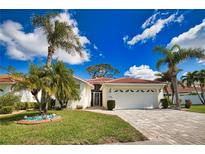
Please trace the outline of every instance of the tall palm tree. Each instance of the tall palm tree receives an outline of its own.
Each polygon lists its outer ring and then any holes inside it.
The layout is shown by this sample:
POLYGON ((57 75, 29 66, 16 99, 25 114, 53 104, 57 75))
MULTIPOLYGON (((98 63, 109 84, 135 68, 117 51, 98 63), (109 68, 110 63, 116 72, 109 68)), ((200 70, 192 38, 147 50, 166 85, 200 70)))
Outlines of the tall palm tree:
MULTIPOLYGON (((37 15, 33 17, 32 21, 34 26, 43 30, 45 35, 46 35, 48 43, 48 51, 47 60, 46 64, 45 71, 50 71, 52 61, 52 57, 56 50, 56 49, 60 48, 65 50, 65 51, 70 54, 77 53, 81 55, 79 56, 83 56, 82 51, 82 46, 79 40, 79 37, 74 33, 72 25, 69 25, 69 24, 65 22, 61 22, 54 19, 59 15, 56 13, 51 13, 41 16, 37 15)), ((48 103, 48 95, 45 90, 42 90, 42 100, 47 104, 46 107, 48 106, 47 101, 48 103)), ((46 74, 49 74, 49 72, 46 72, 46 74)), ((47 84, 49 83, 48 81, 47 84)))
POLYGON ((82 56, 82 52, 81 51, 82 47, 78 37, 77 37, 73 31, 73 29, 72 25, 69 25, 65 22, 61 22, 57 20, 55 20, 53 19, 59 15, 55 13, 51 13, 42 16, 38 15, 34 16, 32 20, 34 26, 43 30, 45 35, 46 35, 48 43, 48 52, 46 66, 49 67, 51 66, 52 58, 52 57, 55 52, 57 48, 59 48, 63 49, 70 54, 76 52, 82 56))
POLYGON ((183 61, 190 58, 201 58, 205 56, 204 54, 204 50, 203 50, 199 48, 187 48, 189 49, 182 48, 178 45, 174 45, 170 48, 168 48, 161 46, 156 46, 154 49, 154 51, 163 55, 164 56, 160 59, 158 61, 156 65, 159 70, 160 68, 163 64, 167 64, 168 66, 168 70, 171 76, 171 82, 172 82, 175 95, 176 103, 176 109, 180 109, 180 105, 178 93, 177 84, 177 64, 178 64, 183 61))
MULTIPOLYGON (((198 76, 199 72, 197 71, 193 71, 195 72, 188 72, 185 76, 184 74, 181 78, 183 84, 186 84, 187 87, 189 87, 193 86, 199 98, 203 105, 204 103, 205 105, 205 100, 202 93, 203 93, 203 89, 202 87, 201 96, 199 93, 198 89, 196 85, 196 82, 199 82, 199 78, 198 76)), ((204 79, 205 77, 205 76, 203 77, 204 79)))

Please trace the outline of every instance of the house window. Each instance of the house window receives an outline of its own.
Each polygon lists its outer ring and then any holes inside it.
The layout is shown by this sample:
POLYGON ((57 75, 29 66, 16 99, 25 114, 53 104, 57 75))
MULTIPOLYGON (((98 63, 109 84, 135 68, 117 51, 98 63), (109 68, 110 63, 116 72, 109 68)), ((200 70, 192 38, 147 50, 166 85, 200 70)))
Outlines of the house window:
POLYGON ((118 92, 118 90, 113 91, 116 92, 118 92))
POLYGON ((124 91, 127 92, 129 92, 129 90, 124 91))

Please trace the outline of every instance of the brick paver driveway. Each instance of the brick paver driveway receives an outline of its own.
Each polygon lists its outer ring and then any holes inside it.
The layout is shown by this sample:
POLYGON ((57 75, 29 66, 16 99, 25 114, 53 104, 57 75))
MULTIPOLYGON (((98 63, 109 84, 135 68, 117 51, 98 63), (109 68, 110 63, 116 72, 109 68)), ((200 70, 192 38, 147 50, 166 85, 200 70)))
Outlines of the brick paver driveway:
POLYGON ((123 119, 128 122, 147 137, 150 141, 147 141, 131 143, 129 144, 205 144, 205 114, 196 113, 183 111, 172 110, 166 109, 162 109, 164 110, 117 110, 113 111, 101 110, 93 110, 94 112, 98 112, 108 114, 113 114, 117 115, 123 119))

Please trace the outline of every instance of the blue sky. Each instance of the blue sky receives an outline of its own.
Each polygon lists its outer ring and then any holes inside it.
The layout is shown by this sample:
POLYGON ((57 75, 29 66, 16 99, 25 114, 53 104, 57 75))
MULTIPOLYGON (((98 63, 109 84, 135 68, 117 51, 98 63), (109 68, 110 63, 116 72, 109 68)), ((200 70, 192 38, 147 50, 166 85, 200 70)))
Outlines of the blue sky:
MULTIPOLYGON (((184 47, 196 47, 205 48, 205 10, 53 10, 62 14, 60 20, 66 21, 70 24, 72 24, 76 33, 81 39, 84 49, 83 51, 85 55, 83 58, 74 55, 73 57, 58 51, 54 57, 64 61, 68 67, 74 69, 74 74, 83 78, 90 78, 85 68, 89 66, 100 63, 108 63, 119 69, 120 74, 115 77, 121 77, 125 75, 132 77, 137 77, 149 79, 153 79, 153 74, 157 72, 156 62, 162 56, 153 52, 154 46, 159 45, 168 46, 177 43, 184 47)), ((17 70, 23 72, 27 72, 29 62, 40 63, 44 63, 46 59, 46 47, 45 39, 42 32, 34 28, 31 23, 31 17, 35 14, 43 14, 54 11, 52 10, 0 10, 0 65, 5 67, 9 65, 15 66, 17 70)), ((201 70, 199 69, 205 68, 205 61, 195 60, 188 60, 177 66, 183 70, 180 75, 188 71, 201 70)), ((160 71, 166 71, 166 66, 165 65, 160 71)), ((0 69, 0 74, 6 73, 0 69)))

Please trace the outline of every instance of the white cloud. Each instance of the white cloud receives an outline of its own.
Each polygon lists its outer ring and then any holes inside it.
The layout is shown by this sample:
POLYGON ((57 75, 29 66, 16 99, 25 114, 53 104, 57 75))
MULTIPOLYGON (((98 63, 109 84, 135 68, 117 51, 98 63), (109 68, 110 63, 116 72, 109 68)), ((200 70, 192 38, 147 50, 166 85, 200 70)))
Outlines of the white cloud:
POLYGON ((96 50, 98 50, 98 48, 94 43, 93 48, 96 50))
POLYGON ((148 39, 154 39, 158 33, 160 33, 164 28, 166 26, 171 23, 182 23, 183 19, 184 21, 184 16, 182 15, 178 15, 178 12, 172 14, 168 16, 166 15, 170 14, 168 12, 164 13, 162 13, 158 11, 156 12, 155 10, 155 13, 151 16, 142 24, 141 28, 145 30, 140 34, 138 34, 133 37, 129 40, 129 37, 127 36, 123 37, 123 41, 129 45, 134 45, 139 42, 145 43, 148 39), (158 16, 161 16, 161 18, 158 18, 158 16), (165 16, 167 17, 164 17, 165 16))
POLYGON ((125 72, 124 75, 125 76, 133 78, 138 78, 142 79, 153 80, 157 78, 159 78, 155 76, 156 73, 160 73, 158 71, 154 71, 151 69, 150 68, 148 65, 142 65, 138 67, 135 65, 133 66, 131 66, 128 71, 125 72))
POLYGON ((142 33, 135 36, 130 40, 128 41, 127 42, 128 45, 134 45, 139 42, 141 41, 142 42, 146 42, 147 40, 148 39, 155 38, 156 35, 168 24, 175 21, 176 16, 177 15, 173 14, 171 15, 167 18, 163 19, 158 19, 155 24, 154 24, 150 27, 145 29, 142 33))
POLYGON ((126 42, 127 42, 127 41, 129 37, 127 35, 123 37, 123 41, 126 42))
POLYGON ((178 17, 177 18, 175 21, 175 22, 182 23, 184 20, 184 15, 183 14, 178 17))
POLYGON ((157 12, 151 16, 143 23, 141 27, 144 29, 151 25, 153 25, 155 22, 157 17, 160 13, 161 12, 157 12))
POLYGON ((187 31, 173 38, 172 39, 170 43, 167 45, 170 46, 176 44, 178 44, 185 48, 193 47, 194 48, 203 48, 205 49, 205 20, 203 20, 202 23, 199 24, 191 28, 187 31))
MULTIPOLYGON (((6 53, 10 58, 20 60, 32 60, 36 57, 45 57, 47 56, 47 52, 48 44, 46 38, 46 37, 41 29, 37 28, 34 29, 33 32, 27 33, 23 31, 23 27, 20 23, 9 20, 7 20, 0 25, 0 43, 5 46, 7 50, 6 53)), ((66 11, 62 13, 60 13, 59 17, 57 17, 53 20, 58 20, 66 22, 71 25, 73 26, 74 33, 80 38, 80 41, 84 48, 82 51, 83 55, 81 58, 79 54, 74 54, 70 55, 65 52, 65 51, 61 49, 57 49, 53 57, 55 58, 63 61, 70 64, 77 64, 82 63, 88 61, 90 56, 85 47, 85 45, 90 43, 90 42, 87 37, 83 36, 80 35, 80 32, 77 26, 77 22, 73 19, 71 18, 70 14, 66 11)))
MULTIPOLYGON (((168 45, 169 47, 175 44, 177 44, 181 46, 181 47, 188 48, 200 48, 205 49, 205 18, 200 24, 196 25, 195 26, 191 28, 187 31, 173 38, 172 39, 168 45)), ((199 63, 205 63, 205 60, 199 60, 199 63)))

